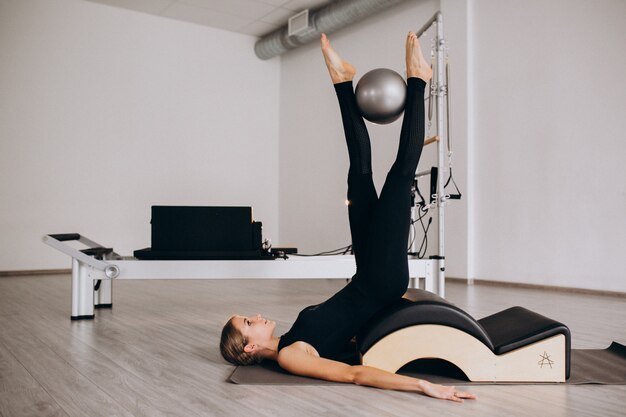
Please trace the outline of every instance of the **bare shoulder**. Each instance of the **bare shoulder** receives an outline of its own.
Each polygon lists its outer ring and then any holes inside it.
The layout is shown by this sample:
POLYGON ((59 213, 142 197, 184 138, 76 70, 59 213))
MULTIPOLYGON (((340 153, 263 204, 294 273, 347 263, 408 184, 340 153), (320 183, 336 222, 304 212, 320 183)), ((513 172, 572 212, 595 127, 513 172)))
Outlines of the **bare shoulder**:
POLYGON ((308 343, 302 341, 298 341, 293 343, 290 345, 284 348, 279 352, 279 357, 282 352, 298 351, 302 351, 314 356, 321 357, 317 351, 313 346, 308 343))
POLYGON ((293 374, 332 381, 339 382, 354 382, 354 371, 352 366, 336 361, 320 357, 314 347, 304 342, 296 342, 284 348, 279 352, 277 360, 279 365, 284 369, 293 374))

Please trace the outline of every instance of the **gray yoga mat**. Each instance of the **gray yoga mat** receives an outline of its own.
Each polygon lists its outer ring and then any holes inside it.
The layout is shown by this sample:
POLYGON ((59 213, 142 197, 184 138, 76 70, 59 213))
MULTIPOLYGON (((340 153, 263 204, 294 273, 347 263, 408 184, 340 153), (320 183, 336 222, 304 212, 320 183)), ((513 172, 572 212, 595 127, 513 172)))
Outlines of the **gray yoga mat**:
MULTIPOLYGON (((607 349, 572 349, 571 356, 570 377, 565 384, 601 384, 626 385, 626 346, 613 342, 607 349)), ((293 375, 284 371, 273 361, 267 361, 259 365, 237 367, 228 380, 234 383, 248 385, 315 385, 338 384, 338 383, 293 375)), ((420 360, 401 369, 399 373, 441 384, 459 385, 480 384, 496 384, 492 382, 471 382, 454 366, 440 360, 420 360)), ((501 384, 535 384, 533 383, 497 383, 501 384)))

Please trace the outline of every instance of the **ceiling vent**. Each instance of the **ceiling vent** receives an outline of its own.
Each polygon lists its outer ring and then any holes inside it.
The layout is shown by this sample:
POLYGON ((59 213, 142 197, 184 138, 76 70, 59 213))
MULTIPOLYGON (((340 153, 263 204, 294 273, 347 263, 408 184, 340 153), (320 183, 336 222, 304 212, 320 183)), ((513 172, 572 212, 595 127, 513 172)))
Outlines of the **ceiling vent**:
POLYGON ((309 16, 309 10, 305 9, 288 19, 288 36, 303 35, 307 33, 315 30, 310 21, 309 16))

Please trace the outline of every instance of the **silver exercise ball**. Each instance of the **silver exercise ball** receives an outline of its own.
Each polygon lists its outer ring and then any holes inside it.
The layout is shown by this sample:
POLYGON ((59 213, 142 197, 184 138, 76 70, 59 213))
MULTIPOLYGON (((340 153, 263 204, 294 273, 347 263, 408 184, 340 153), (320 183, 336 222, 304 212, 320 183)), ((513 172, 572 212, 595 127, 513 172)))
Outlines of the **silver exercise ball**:
POLYGON ((378 124, 389 124, 396 120, 402 113, 404 109, 406 96, 406 85, 403 77, 393 70, 383 68, 379 68, 370 71, 363 75, 359 81, 355 89, 356 101, 363 117, 371 122, 378 124))

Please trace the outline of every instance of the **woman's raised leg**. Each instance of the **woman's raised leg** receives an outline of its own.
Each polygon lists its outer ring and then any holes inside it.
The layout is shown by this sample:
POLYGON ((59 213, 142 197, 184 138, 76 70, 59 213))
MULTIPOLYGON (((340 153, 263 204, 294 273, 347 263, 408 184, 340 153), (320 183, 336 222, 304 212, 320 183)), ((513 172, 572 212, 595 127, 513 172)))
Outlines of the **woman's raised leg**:
POLYGON ((414 33, 409 32, 406 42, 407 93, 404 116, 396 159, 391 169, 404 176, 409 176, 413 178, 422 151, 424 140, 424 91, 426 84, 432 77, 432 70, 427 60, 424 58, 418 38, 414 33))
POLYGON ((355 70, 353 66, 340 58, 329 42, 325 34, 321 34, 321 49, 338 98, 349 156, 350 164, 348 175, 348 210, 353 249, 357 265, 357 274, 363 262, 363 255, 373 211, 378 199, 372 178, 371 153, 371 148, 369 135, 363 119, 357 107, 352 80, 355 74, 355 70))
POLYGON ((424 94, 426 83, 432 76, 432 70, 423 56, 418 40, 414 33, 408 33, 406 44, 407 78, 407 95, 404 116, 396 159, 388 174, 373 216, 368 239, 366 257, 367 278, 368 288, 386 299, 390 299, 402 296, 408 284, 408 271, 407 252, 411 202, 410 191, 424 142, 424 94))

